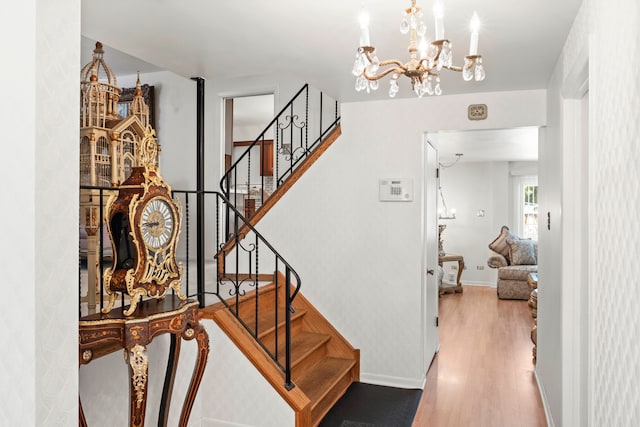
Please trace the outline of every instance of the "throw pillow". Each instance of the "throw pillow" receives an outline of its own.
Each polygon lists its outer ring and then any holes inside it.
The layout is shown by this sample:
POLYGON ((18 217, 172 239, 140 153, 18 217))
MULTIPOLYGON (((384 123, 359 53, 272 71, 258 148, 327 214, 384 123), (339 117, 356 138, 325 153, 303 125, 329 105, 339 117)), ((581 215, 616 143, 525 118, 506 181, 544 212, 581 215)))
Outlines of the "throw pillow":
POLYGON ((519 239, 507 238, 506 242, 509 248, 511 264, 514 265, 537 265, 537 242, 529 239, 519 239))
POLYGON ((506 258, 509 263, 510 261, 509 247, 506 241, 509 238, 514 239, 518 239, 518 237, 512 233, 505 224, 501 229, 500 234, 495 240, 488 245, 489 248, 495 252, 500 254, 506 258))

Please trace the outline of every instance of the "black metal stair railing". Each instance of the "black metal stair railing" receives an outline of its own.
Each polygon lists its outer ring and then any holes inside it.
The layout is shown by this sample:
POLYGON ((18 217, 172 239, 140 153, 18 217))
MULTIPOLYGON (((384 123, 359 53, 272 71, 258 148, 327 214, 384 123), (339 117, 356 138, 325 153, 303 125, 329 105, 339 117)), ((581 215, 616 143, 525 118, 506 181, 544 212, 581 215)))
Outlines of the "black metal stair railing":
POLYGON ((233 163, 221 180, 220 185, 222 191, 235 207, 250 217, 302 162, 313 150, 339 123, 339 103, 321 92, 310 89, 306 83, 265 128, 261 133, 233 163))
MULTIPOLYGON (((294 387, 291 378, 291 325, 292 303, 301 288, 301 281, 299 275, 290 265, 229 201, 223 193, 204 191, 205 201, 205 211, 210 222, 215 218, 215 223, 207 224, 206 240, 214 242, 214 263, 210 265, 207 284, 211 283, 210 276, 215 276, 215 288, 197 294, 202 306, 207 295, 213 295, 226 306, 236 318, 285 373, 285 386, 290 389, 294 387), (268 342, 260 338, 263 332, 261 328, 277 331, 268 342), (261 307, 269 305, 277 308, 274 313, 265 313, 261 307)), ((184 216, 188 229, 190 199, 194 199, 198 191, 173 190, 174 199, 179 200, 187 214, 184 216)), ((181 251, 189 258, 189 241, 185 241, 181 251)))
POLYGON ((220 299, 285 372, 285 386, 292 389, 290 360, 291 350, 291 316, 293 312, 292 302, 299 291, 301 283, 299 276, 271 245, 258 233, 250 222, 250 218, 267 199, 292 173, 314 149, 339 123, 339 105, 337 101, 328 99, 321 91, 310 91, 309 85, 305 84, 284 107, 259 135, 233 163, 220 182, 223 195, 218 196, 224 206, 216 203, 216 217, 223 220, 216 224, 216 230, 224 232, 223 239, 219 241, 220 234, 216 233, 217 286, 216 293, 220 299), (273 292, 264 294, 273 299, 269 306, 275 307, 274 313, 261 313, 261 286, 273 272, 273 292), (265 327, 274 331, 263 340, 260 319, 270 318, 273 324, 265 327), (284 361, 281 360, 280 332, 281 316, 284 317, 284 361), (240 306, 241 301, 247 306, 246 295, 251 295, 253 309, 250 314, 240 306), (277 301, 284 290, 284 302, 277 301), (295 290, 291 294, 291 284, 295 290))

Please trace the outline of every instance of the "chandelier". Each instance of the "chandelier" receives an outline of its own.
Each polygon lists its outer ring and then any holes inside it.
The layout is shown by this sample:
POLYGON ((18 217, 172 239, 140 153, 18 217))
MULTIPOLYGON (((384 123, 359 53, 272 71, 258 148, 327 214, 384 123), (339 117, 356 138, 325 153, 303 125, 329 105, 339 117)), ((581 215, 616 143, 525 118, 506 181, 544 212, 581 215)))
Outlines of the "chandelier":
POLYGON ((443 21, 444 11, 441 0, 436 0, 434 5, 435 33, 434 41, 428 44, 426 38, 427 27, 422 20, 423 14, 420 8, 416 7, 416 0, 411 0, 411 7, 406 10, 400 26, 400 33, 409 35, 409 61, 405 63, 395 59, 380 61, 376 55, 374 46, 370 44, 368 15, 364 9, 360 19, 361 34, 360 43, 352 72, 356 77, 356 91, 378 90, 380 79, 392 73, 388 95, 394 98, 399 90, 398 81, 401 74, 411 79, 412 88, 418 97, 429 95, 441 95, 440 74, 443 69, 460 72, 465 82, 474 79, 481 82, 486 77, 482 61, 482 56, 477 54, 478 42, 479 19, 475 11, 471 23, 471 34, 469 54, 465 56, 463 67, 453 65, 452 43, 444 35, 443 21))

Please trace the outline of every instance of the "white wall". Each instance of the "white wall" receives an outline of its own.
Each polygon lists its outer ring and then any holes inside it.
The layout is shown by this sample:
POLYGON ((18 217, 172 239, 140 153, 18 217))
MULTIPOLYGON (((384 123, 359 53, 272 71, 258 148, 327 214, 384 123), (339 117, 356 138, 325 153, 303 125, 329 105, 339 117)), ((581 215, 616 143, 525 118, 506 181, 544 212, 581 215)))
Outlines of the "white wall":
POLYGON ((80 2, 76 0, 52 2, 30 0, 11 4, 11 13, 4 13, 0 19, 0 50, 3 56, 2 80, 11 83, 4 85, 4 99, 0 110, 5 142, 0 162, 3 208, 0 217, 3 239, 0 268, 6 296, 0 303, 0 320, 3 325, 1 358, 0 425, 53 426, 77 424, 77 330, 78 296, 77 286, 78 196, 78 99, 80 2))
POLYGON ((211 361, 208 365, 203 378, 203 387, 199 395, 206 399, 207 404, 202 406, 202 427, 240 427, 245 426, 276 427, 295 426, 295 413, 236 346, 213 322, 208 320, 203 323, 208 331, 212 346, 211 361))
POLYGON ((342 104, 342 135, 260 223, 260 230, 302 276, 302 291, 361 352, 361 378, 366 381, 403 386, 421 386, 424 379, 421 336, 422 236, 422 191, 423 134, 428 131, 482 128, 486 129, 545 125, 545 90, 491 93, 422 99, 409 99, 342 104), (378 179, 390 177, 408 178, 414 180, 414 201, 406 203, 382 203, 378 201, 378 179), (466 116, 466 105, 478 102, 488 103, 492 114, 485 122, 469 122, 466 116))
MULTIPOLYGON (((441 169, 440 180, 443 193, 449 208, 456 208, 456 220, 439 220, 448 227, 442 232, 445 252, 464 255, 466 268, 461 277, 462 284, 470 284, 496 286, 497 270, 487 266, 487 259, 491 255, 487 245, 498 236, 502 225, 512 226, 508 221, 511 201, 509 166, 509 162, 461 162, 450 168, 441 169), (484 210, 485 217, 477 216, 477 210, 484 210), (484 269, 478 270, 478 265, 484 269)), ((446 263, 444 266, 446 274, 453 271, 450 267, 458 267, 457 263, 446 263)))
POLYGON ((546 142, 540 151, 545 178, 540 184, 540 198, 547 200, 540 211, 552 213, 551 231, 540 233, 541 266, 538 311, 538 374, 550 405, 551 425, 603 425, 630 426, 640 424, 640 411, 636 404, 640 391, 640 360, 638 356, 638 311, 636 305, 640 292, 636 283, 640 268, 637 262, 640 252, 636 236, 640 235, 640 222, 626 214, 639 207, 638 191, 640 180, 637 136, 640 132, 640 124, 637 119, 639 87, 636 70, 640 64, 638 49, 640 42, 640 5, 632 0, 605 2, 585 0, 560 57, 549 87, 549 126, 546 142), (568 115, 574 101, 565 97, 575 96, 576 75, 587 62, 589 97, 589 173, 588 177, 589 227, 588 283, 573 284, 562 272, 569 267, 560 257, 562 246, 570 243, 561 239, 562 230, 572 224, 574 217, 562 217, 565 201, 570 199, 570 187, 559 189, 557 183, 571 181, 560 172, 573 164, 572 150, 562 145, 574 143, 567 139, 576 125, 568 115), (577 352, 585 343, 575 346, 575 335, 581 333, 581 326, 571 314, 580 309, 588 309, 587 357, 577 352), (581 383, 589 388, 584 409, 577 400, 575 385, 581 383), (581 363, 588 363, 587 379, 578 373, 581 363), (621 67, 609 58, 623 58, 625 66, 621 67), (584 292, 588 292, 587 306, 581 302, 584 292))

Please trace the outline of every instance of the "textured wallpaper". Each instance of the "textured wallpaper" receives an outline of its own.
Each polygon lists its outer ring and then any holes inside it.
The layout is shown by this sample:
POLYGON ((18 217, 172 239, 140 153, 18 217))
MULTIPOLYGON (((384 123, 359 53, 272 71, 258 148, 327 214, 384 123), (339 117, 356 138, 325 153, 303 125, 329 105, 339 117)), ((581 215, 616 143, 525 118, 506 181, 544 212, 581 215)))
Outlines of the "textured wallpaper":
POLYGON ((614 0, 609 2, 591 1, 592 13, 590 60, 590 97, 591 139, 590 148, 591 170, 589 178, 591 202, 590 223, 592 229, 590 285, 592 331, 590 335, 592 388, 590 397, 591 425, 640 426, 640 312, 636 303, 640 296, 637 280, 640 274, 640 243, 640 222, 633 212, 640 207, 640 147, 638 143, 640 128, 638 113, 640 106, 640 87, 637 71, 640 66, 640 4, 635 0, 614 0))
POLYGON ((77 424, 77 390, 78 368, 77 362, 78 276, 77 267, 78 181, 78 120, 80 0, 67 0, 52 2, 37 0, 36 5, 36 136, 35 165, 36 169, 35 264, 35 284, 36 360, 35 371, 36 401, 36 426, 68 426, 77 424))

